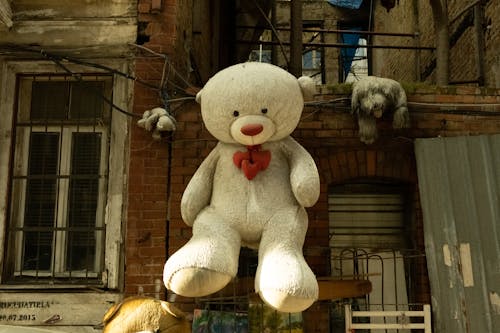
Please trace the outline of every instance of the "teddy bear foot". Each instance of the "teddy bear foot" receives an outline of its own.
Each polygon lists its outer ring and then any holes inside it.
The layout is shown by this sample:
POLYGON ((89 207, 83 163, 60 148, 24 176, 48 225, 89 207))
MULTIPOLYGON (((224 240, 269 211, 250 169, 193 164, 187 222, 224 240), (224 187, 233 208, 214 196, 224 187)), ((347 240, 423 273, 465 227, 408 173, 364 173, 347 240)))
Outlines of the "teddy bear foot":
POLYGON ((230 275, 202 268, 184 268, 173 273, 170 279, 164 281, 166 288, 180 295, 187 297, 194 297, 205 296, 217 292, 228 284, 232 278, 230 275))
POLYGON ((260 290, 259 294, 261 298, 265 303, 281 312, 291 312, 291 313, 304 311, 308 308, 315 302, 315 298, 305 298, 291 295, 285 292, 280 291, 276 290, 269 289, 267 290, 260 290))

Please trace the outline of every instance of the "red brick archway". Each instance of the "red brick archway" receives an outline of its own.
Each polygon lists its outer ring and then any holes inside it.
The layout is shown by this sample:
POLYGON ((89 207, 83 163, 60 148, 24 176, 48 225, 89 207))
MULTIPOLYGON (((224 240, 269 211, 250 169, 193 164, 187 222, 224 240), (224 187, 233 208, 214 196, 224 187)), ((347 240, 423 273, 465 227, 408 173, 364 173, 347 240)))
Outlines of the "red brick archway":
MULTIPOLYGON (((413 148, 412 146, 404 150, 364 149, 341 150, 337 149, 325 150, 323 146, 320 150, 309 149, 315 158, 321 178, 321 191, 320 198, 317 204, 308 210, 310 218, 308 234, 305 245, 305 252, 308 262, 318 276, 328 275, 328 257, 324 254, 308 248, 329 247, 328 193, 330 186, 360 181, 371 182, 378 182, 382 181, 396 184, 407 185, 412 199, 411 206, 411 229, 415 234, 413 246, 423 253, 424 249, 423 224, 418 190, 417 173, 413 148)), ((429 291, 425 257, 418 264, 418 275, 412 278, 418 282, 416 288, 421 292, 417 296, 421 302, 428 302, 429 291)))

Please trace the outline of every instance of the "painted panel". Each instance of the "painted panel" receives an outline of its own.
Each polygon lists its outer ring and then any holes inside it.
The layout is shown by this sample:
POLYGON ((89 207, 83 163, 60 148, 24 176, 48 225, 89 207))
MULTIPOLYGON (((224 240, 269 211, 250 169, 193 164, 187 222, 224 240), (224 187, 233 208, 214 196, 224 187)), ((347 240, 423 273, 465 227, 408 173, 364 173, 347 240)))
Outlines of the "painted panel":
POLYGON ((94 326, 99 324, 107 310, 113 303, 117 303, 121 298, 121 294, 111 293, 91 293, 87 292, 75 293, 20 293, 18 292, 12 293, 5 292, 0 294, 0 325, 29 326, 42 326, 48 328, 55 326, 94 326))
POLYGON ((499 241, 500 213, 500 135, 483 136, 422 139, 418 139, 415 146, 421 202, 423 211, 426 251, 431 290, 436 332, 493 332, 500 324, 500 314, 497 297, 500 293, 500 245, 499 241))

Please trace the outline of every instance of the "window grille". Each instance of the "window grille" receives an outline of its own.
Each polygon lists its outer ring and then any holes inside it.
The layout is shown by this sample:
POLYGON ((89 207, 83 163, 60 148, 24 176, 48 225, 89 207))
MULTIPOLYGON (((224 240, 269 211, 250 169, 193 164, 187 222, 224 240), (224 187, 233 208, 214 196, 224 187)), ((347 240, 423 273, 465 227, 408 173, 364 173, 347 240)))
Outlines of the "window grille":
POLYGON ((108 178, 109 135, 111 119, 111 110, 102 97, 111 99, 112 81, 110 76, 80 75, 78 79, 68 76, 31 76, 19 75, 17 79, 17 99, 13 146, 13 161, 10 185, 10 210, 8 228, 8 249, 6 259, 7 283, 90 284, 103 284, 101 277, 104 267, 105 234, 104 215, 108 178))
POLYGON ((330 233, 334 247, 357 247, 380 248, 400 248, 404 247, 405 234, 404 219, 404 199, 402 195, 398 193, 334 193, 329 196, 329 205, 330 233))

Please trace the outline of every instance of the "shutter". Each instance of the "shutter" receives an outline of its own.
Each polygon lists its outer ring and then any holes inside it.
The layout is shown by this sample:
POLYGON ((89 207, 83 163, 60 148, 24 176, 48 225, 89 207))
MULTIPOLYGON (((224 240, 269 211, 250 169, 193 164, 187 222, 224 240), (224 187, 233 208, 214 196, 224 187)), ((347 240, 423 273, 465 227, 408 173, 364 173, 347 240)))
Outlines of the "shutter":
POLYGON ((78 132, 72 134, 71 170, 69 196, 69 218, 68 222, 69 230, 68 234, 67 251, 68 257, 67 270, 87 270, 91 271, 95 270, 94 265, 96 252, 96 233, 102 233, 104 230, 96 230, 96 218, 99 193, 99 173, 101 149, 101 134, 90 132, 78 132))
POLYGON ((403 223, 404 215, 404 197, 399 193, 380 194, 376 193, 365 193, 353 194, 335 193, 329 196, 330 243, 331 247, 378 248, 402 248, 404 245, 404 227, 403 223))
POLYGON ((28 171, 26 193, 26 200, 24 224, 25 234, 23 260, 23 270, 48 270, 51 268, 52 258, 53 232, 51 229, 54 225, 55 221, 56 199, 56 188, 58 167, 59 147, 59 133, 31 133, 28 163, 28 171))

